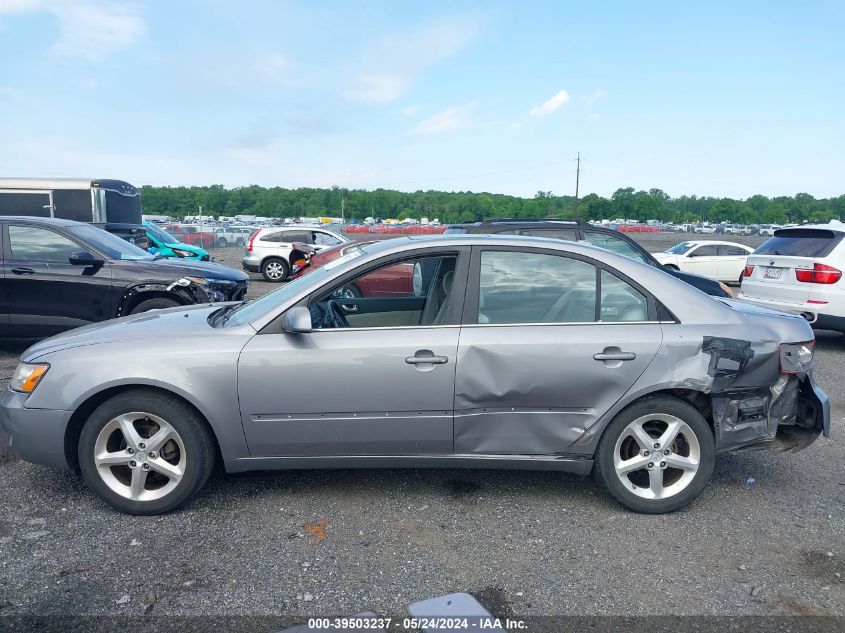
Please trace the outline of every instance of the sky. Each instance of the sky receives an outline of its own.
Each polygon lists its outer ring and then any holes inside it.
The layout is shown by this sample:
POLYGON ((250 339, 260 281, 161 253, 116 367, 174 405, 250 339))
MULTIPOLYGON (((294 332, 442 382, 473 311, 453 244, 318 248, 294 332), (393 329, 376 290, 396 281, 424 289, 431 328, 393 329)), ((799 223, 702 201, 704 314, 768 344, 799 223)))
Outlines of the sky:
POLYGON ((531 197, 538 191, 574 194, 576 155, 581 152, 581 195, 592 192, 608 196, 619 187, 660 188, 671 195, 770 196, 807 192, 820 198, 845 194, 845 2, 716 0, 706 2, 606 1, 438 1, 119 0, 0 0, 0 176, 117 178, 134 184, 378 188, 495 192, 531 197))

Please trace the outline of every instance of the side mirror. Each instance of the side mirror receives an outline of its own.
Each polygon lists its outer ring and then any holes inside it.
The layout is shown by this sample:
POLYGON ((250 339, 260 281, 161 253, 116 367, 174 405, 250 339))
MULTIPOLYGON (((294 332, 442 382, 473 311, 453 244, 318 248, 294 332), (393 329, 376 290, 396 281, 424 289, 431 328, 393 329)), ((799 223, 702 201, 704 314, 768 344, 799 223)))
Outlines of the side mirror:
POLYGON ((104 260, 87 251, 73 252, 69 257, 69 263, 73 265, 88 266, 99 266, 105 264, 104 260))
POLYGON ((310 310, 303 306, 296 306, 287 311, 283 318, 282 327, 283 330, 290 333, 308 333, 312 332, 312 322, 310 310))

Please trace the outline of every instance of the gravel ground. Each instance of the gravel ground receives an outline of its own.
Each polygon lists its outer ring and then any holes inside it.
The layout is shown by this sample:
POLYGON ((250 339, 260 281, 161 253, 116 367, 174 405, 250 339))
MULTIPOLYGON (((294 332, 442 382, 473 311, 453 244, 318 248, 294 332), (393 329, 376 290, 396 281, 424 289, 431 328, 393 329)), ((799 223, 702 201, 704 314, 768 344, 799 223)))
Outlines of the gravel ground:
MULTIPOLYGON (((832 436, 795 455, 761 452, 721 455, 710 486, 692 506, 668 516, 644 516, 622 510, 589 480, 560 473, 436 470, 301 471, 213 477, 195 502, 179 513, 161 517, 131 517, 109 510, 85 489, 76 476, 17 461, 6 451, 0 465, 0 614, 198 615, 349 614, 369 610, 384 614, 404 614, 408 603, 453 591, 469 591, 497 615, 729 614, 734 615, 845 615, 845 442, 844 336, 819 332, 816 377, 832 401, 832 436)), ((26 342, 0 342, 0 387, 4 387, 26 342)), ((219 262, 239 265, 240 249, 214 252, 219 262)), ((251 297, 271 288, 254 275, 251 297)))

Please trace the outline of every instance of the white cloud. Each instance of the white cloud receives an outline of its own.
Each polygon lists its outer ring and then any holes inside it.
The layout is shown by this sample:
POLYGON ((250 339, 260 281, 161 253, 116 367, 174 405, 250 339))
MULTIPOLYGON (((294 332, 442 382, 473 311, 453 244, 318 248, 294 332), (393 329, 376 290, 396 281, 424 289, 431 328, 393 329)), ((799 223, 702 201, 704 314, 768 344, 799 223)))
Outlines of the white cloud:
POLYGON ((387 73, 389 74, 366 74, 359 77, 354 87, 347 92, 347 96, 350 100, 371 103, 383 103, 395 100, 406 92, 411 82, 410 77, 387 73))
POLYGON ((357 64, 359 71, 353 72, 355 79, 345 95, 351 100, 372 103, 384 103, 393 101, 405 94, 420 75, 433 65, 457 54, 475 38, 481 26, 481 20, 474 16, 450 16, 439 21, 430 23, 414 31, 397 36, 385 38, 366 51, 357 64))
POLYGON ((270 78, 278 78, 282 73, 288 69, 289 65, 288 59, 282 55, 278 54, 272 54, 259 61, 258 68, 261 73, 270 78))
POLYGON ((412 134, 429 135, 437 134, 452 131, 466 127, 470 124, 466 106, 457 106, 434 114, 422 120, 410 131, 412 134))
POLYGON ((404 115, 409 117, 414 116, 418 114, 422 111, 423 107, 420 105, 411 105, 401 109, 400 112, 404 115))
POLYGON ((607 95, 607 92, 601 89, 597 89, 593 94, 585 99, 586 104, 592 104, 607 95))
POLYGON ((548 116, 570 101, 570 96, 566 90, 560 90, 559 92, 540 105, 533 108, 528 112, 530 116, 537 118, 548 116))
POLYGON ((73 2, 60 0, 0 0, 0 15, 11 15, 35 12, 47 12, 56 19, 59 33, 57 39, 51 48, 51 52, 60 56, 79 57, 91 60, 100 60, 109 53, 132 44, 142 37, 146 32, 146 23, 134 5, 113 0, 77 0, 73 2))

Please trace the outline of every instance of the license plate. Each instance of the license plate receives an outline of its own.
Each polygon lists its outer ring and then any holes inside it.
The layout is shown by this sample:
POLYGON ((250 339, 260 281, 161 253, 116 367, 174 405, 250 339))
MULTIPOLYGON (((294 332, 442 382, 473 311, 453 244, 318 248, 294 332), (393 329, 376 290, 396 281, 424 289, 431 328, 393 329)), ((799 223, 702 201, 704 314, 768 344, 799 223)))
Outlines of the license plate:
POLYGON ((765 279, 780 279, 782 275, 783 268, 774 268, 770 267, 765 269, 764 276, 765 279))

